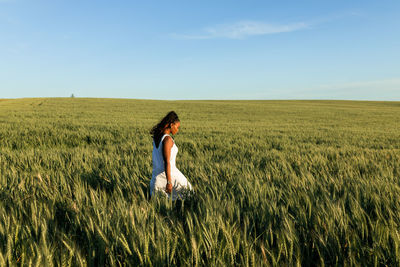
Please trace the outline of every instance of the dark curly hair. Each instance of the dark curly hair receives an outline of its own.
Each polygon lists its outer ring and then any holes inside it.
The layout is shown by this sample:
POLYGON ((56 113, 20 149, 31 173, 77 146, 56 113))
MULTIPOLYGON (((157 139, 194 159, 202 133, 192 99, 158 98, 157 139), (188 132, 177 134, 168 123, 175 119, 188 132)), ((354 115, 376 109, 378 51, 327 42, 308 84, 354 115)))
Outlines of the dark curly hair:
POLYGON ((180 121, 177 114, 173 111, 171 111, 167 113, 167 114, 159 123, 152 127, 152 128, 150 132, 151 136, 152 136, 156 146, 157 148, 163 134, 163 130, 168 127, 173 123, 178 122, 180 121))

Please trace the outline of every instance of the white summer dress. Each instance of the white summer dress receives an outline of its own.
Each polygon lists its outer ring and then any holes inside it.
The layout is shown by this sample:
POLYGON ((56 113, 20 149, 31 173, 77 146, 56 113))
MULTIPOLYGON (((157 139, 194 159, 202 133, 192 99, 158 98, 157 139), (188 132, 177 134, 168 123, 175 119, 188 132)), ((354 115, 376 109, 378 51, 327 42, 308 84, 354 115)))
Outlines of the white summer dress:
MULTIPOLYGON (((171 194, 166 193, 166 188, 167 180, 165 172, 164 164, 163 151, 163 139, 169 134, 164 134, 159 144, 158 149, 155 145, 154 139, 153 144, 152 161, 153 165, 152 178, 150 182, 150 195, 153 196, 155 190, 158 192, 163 192, 164 195, 170 197, 171 194)), ((173 145, 171 149, 170 160, 171 170, 172 194, 172 200, 176 200, 178 198, 183 198, 183 192, 187 189, 192 190, 192 187, 185 176, 177 168, 175 162, 178 148, 173 141, 173 145)))

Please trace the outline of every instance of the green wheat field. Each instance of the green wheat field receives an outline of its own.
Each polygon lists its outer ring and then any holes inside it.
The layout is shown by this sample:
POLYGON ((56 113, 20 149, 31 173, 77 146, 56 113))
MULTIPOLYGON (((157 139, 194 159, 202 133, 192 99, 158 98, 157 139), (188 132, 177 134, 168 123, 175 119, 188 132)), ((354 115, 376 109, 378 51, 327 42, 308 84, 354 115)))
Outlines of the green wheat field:
POLYGON ((0 266, 269 266, 400 266, 400 102, 342 101, 171 101, 81 98, 0 99, 0 266), (170 110, 176 111, 181 121, 180 133, 173 137, 179 149, 176 165, 192 184, 196 193, 183 201, 171 202, 164 198, 149 199, 149 190, 152 168, 152 140, 148 130, 170 110))

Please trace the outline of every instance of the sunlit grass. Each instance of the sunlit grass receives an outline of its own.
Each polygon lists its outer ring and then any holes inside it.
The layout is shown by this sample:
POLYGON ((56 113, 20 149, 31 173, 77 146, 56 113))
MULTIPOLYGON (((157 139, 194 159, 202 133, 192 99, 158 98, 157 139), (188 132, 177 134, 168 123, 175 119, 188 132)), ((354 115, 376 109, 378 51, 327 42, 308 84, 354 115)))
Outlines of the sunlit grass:
POLYGON ((375 265, 399 266, 400 259, 400 102, 319 101, 160 101, 117 99, 44 98, 40 99, 20 99, 0 101, 0 265, 63 265, 88 266, 135 264, 150 266, 181 265, 229 266, 292 265, 375 265), (149 188, 152 168, 150 128, 170 110, 175 110, 181 118, 181 130, 174 138, 178 147, 177 165, 194 187, 196 194, 183 201, 173 203, 163 198, 149 199, 149 188))

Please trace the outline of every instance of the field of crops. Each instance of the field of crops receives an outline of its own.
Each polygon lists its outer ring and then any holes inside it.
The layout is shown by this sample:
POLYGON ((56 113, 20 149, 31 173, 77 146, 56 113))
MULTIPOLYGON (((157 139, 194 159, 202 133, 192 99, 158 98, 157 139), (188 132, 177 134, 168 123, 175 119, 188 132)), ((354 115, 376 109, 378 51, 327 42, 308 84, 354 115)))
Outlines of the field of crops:
POLYGON ((127 265, 159 266, 163 265, 208 266, 357 265, 400 266, 400 102, 320 101, 161 101, 117 99, 43 98, 0 100, 0 266, 13 265, 71 265, 78 266, 127 265), (196 194, 185 201, 169 202, 164 199, 149 199, 149 185, 152 169, 152 141, 148 130, 170 110, 176 111, 181 120, 180 132, 173 137, 179 149, 176 163, 194 187, 196 194))

